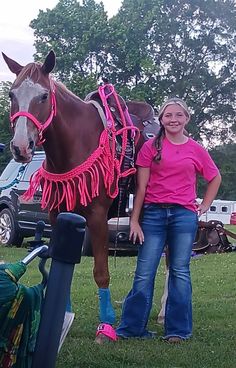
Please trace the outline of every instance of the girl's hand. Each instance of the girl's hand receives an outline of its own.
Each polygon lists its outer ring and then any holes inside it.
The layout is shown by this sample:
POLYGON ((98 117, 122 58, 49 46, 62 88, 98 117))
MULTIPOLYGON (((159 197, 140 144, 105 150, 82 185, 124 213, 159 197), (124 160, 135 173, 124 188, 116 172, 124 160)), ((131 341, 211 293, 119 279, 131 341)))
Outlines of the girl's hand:
POLYGON ((198 215, 199 217, 206 212, 207 212, 207 211, 209 208, 209 206, 205 205, 203 202, 197 205, 197 209, 198 215))
POLYGON ((143 243, 144 239, 144 235, 142 230, 138 222, 132 221, 130 221, 130 229, 129 240, 133 240, 133 244, 135 244, 137 240, 138 242, 139 240, 140 246, 143 243))

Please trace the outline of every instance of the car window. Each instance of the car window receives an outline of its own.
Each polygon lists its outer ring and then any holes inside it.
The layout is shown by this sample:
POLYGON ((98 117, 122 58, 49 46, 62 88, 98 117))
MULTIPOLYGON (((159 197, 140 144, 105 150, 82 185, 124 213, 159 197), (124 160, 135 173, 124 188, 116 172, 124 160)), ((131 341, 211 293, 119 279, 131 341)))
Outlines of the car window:
POLYGON ((13 179, 17 176, 19 168, 20 168, 22 164, 20 163, 14 162, 16 161, 11 161, 5 168, 0 177, 0 181, 6 181, 6 182, 13 179))
POLYGON ((41 167, 42 163, 42 161, 38 160, 40 161, 31 161, 30 164, 27 165, 23 179, 23 181, 29 181, 29 180, 31 176, 35 171, 41 167))

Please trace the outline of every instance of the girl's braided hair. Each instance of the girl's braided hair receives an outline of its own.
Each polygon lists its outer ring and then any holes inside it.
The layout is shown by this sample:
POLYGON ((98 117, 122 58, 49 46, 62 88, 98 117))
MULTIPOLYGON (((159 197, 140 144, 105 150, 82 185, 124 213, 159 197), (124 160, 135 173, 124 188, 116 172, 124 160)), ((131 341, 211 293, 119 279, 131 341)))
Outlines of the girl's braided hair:
POLYGON ((169 99, 160 107, 158 115, 159 120, 160 124, 160 128, 159 132, 158 132, 153 144, 157 151, 157 153, 154 159, 156 162, 160 162, 161 158, 162 147, 162 143, 165 136, 165 131, 164 127, 161 122, 162 117, 167 106, 175 104, 177 104, 182 107, 186 116, 190 119, 190 113, 187 105, 182 99, 175 97, 169 99))

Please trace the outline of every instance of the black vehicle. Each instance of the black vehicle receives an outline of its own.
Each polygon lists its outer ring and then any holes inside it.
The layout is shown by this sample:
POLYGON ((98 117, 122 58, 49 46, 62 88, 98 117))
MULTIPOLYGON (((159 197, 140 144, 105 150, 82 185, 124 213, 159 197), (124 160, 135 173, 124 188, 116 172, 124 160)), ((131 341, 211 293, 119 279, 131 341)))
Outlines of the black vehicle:
POLYGON ((42 220, 45 222, 44 236, 49 238, 51 230, 48 219, 48 215, 46 211, 42 211, 40 206, 41 196, 40 192, 35 195, 31 200, 27 201, 23 200, 21 196, 29 186, 29 180, 33 172, 37 170, 40 167, 45 156, 43 152, 37 152, 34 156, 32 161, 28 164, 24 164, 18 163, 12 159, 5 168, 0 177, 0 241, 2 245, 12 245, 21 246, 24 237, 30 237, 34 236, 37 221, 42 220))
MULTIPOLYGON (((40 220, 44 221, 45 225, 43 236, 49 239, 51 232, 51 227, 49 223, 48 214, 46 210, 44 212, 41 208, 41 192, 39 191, 35 194, 31 200, 27 201, 23 200, 21 196, 28 188, 31 175, 41 166, 45 156, 44 151, 39 151, 35 153, 31 162, 27 164, 18 163, 12 159, 5 168, 0 177, 0 245, 7 246, 15 245, 20 247, 24 238, 30 237, 34 237, 37 222, 40 220)), ((109 247, 111 251, 117 250, 128 251, 135 253, 137 249, 128 241, 129 229, 129 218, 111 219, 109 222, 109 237, 110 243, 109 247)), ((83 255, 92 255, 92 250, 88 230, 86 233, 83 249, 83 255)))
POLYGON ((0 153, 2 153, 4 151, 5 145, 6 144, 0 143, 0 153))

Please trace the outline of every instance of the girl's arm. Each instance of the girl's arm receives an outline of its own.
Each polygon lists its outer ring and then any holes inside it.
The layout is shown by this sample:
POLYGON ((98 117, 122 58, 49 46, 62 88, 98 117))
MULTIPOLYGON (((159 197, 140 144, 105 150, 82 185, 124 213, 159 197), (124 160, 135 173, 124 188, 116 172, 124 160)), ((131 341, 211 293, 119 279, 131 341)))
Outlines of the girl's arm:
POLYGON ((137 172, 137 186, 136 193, 134 201, 134 205, 130 221, 130 231, 129 240, 133 239, 133 243, 135 244, 136 240, 139 240, 140 244, 142 244, 144 240, 144 235, 141 228, 139 224, 139 219, 143 204, 145 196, 146 189, 148 182, 150 174, 150 168, 138 167, 137 172))
POLYGON ((206 212, 209 208, 210 207, 212 202, 215 198, 216 196, 221 183, 221 175, 219 174, 215 177, 208 183, 206 192, 203 199, 202 203, 198 205, 198 214, 199 216, 206 212))

